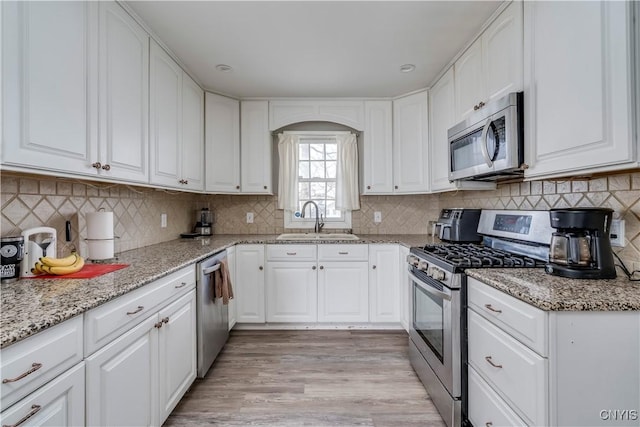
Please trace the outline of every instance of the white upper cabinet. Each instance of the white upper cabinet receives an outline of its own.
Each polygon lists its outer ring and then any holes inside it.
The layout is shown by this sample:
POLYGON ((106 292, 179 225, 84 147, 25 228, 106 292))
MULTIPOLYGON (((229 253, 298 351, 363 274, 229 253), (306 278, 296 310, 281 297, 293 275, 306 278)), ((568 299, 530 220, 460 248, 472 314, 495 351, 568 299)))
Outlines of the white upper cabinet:
POLYGON ((523 84, 523 15, 522 2, 513 2, 499 15, 483 33, 464 53, 454 64, 455 82, 456 122, 461 120, 469 114, 481 108, 488 102, 501 97, 509 93, 522 90, 523 84))
POLYGON ((363 130, 364 126, 363 101, 321 100, 275 100, 269 102, 269 130, 274 131, 288 125, 296 123, 314 121, 321 121, 338 123, 359 130, 363 130))
POLYGON ((426 91, 393 100, 393 155, 394 193, 424 193, 429 191, 429 178, 428 170, 429 166, 428 137, 428 115, 427 111, 428 95, 426 91))
POLYGON ((429 143, 431 165, 430 169, 431 191, 442 191, 451 190, 455 188, 453 184, 449 182, 448 176, 449 168, 449 146, 447 133, 449 128, 455 124, 455 107, 454 84, 454 75, 453 68, 450 68, 438 81, 430 90, 429 95, 430 138, 429 143))
POLYGON ((632 104, 630 28, 633 2, 525 2, 525 121, 527 156, 524 161, 530 166, 525 172, 525 177, 550 177, 637 167, 638 161, 631 119, 632 104))
POLYGON ((99 146, 100 175, 132 181, 147 182, 149 178, 148 159, 148 113, 149 61, 149 36, 116 2, 100 2, 100 48, 99 53, 100 75, 100 90, 99 121, 100 125, 99 146))
POLYGON ((24 166, 43 170, 97 175, 92 164, 98 161, 97 115, 98 20, 98 3, 90 2, 2 2, 2 134, 2 163, 6 165, 24 166))
POLYGON ((206 192, 223 193, 240 193, 240 110, 239 101, 210 93, 205 93, 205 110, 206 114, 205 125, 205 157, 206 183, 205 188, 206 192))
POLYGON ((392 101, 364 101, 365 127, 362 140, 362 166, 361 193, 366 195, 373 194, 389 194, 393 192, 393 144, 392 101))
POLYGON ((241 107, 241 192, 255 194, 272 194, 272 140, 269 130, 269 101, 242 101, 241 107))
POLYGON ((182 131, 182 153, 181 174, 183 181, 183 187, 195 190, 202 190, 204 187, 204 179, 205 175, 204 166, 204 91, 185 73, 183 73, 182 80, 182 119, 181 123, 182 131))
POLYGON ((182 70, 178 65, 157 43, 152 42, 150 53, 150 157, 151 172, 150 183, 186 189, 203 189, 203 168, 202 164, 204 144, 203 135, 203 92, 182 70), (191 153, 185 154, 188 149, 191 153))

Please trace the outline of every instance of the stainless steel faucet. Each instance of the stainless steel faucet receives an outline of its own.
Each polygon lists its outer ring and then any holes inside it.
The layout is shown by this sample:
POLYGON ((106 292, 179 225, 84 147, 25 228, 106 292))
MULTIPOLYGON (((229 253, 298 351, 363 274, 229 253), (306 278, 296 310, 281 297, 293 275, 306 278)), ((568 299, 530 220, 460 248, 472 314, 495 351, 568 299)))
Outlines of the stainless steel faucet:
POLYGON ((315 208, 316 215, 315 218, 315 222, 314 231, 315 233, 319 233, 325 224, 322 220, 322 214, 319 214, 319 209, 317 204, 313 201, 308 201, 303 204, 303 206, 301 210, 301 217, 305 219, 305 210, 307 206, 307 205, 312 204, 315 208))

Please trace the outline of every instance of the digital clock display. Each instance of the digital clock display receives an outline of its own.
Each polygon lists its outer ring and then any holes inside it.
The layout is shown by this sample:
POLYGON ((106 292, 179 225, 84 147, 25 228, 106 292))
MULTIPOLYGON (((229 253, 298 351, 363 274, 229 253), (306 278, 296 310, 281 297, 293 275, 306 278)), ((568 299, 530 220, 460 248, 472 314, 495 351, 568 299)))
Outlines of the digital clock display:
POLYGON ((532 215, 512 215, 498 214, 495 218, 493 230, 502 231, 526 235, 529 235, 532 219, 532 215))

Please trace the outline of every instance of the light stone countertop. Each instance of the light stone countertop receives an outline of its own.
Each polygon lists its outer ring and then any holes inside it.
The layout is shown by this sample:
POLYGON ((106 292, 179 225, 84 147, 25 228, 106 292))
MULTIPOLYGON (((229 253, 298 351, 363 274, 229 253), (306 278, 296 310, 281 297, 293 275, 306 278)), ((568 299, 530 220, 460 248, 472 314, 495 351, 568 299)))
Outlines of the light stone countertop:
POLYGON ((210 237, 194 239, 180 239, 119 253, 116 263, 129 264, 126 268, 91 279, 23 279, 14 283, 2 284, 0 288, 0 349, 89 310, 133 290, 236 244, 337 244, 399 243, 407 247, 420 246, 433 241, 430 235, 358 235, 360 240, 338 241, 290 241, 276 240, 277 235, 215 235, 210 237))
POLYGON ((572 279, 546 274, 543 268, 495 268, 491 269, 465 269, 466 274, 531 305, 546 311, 640 311, 640 282, 631 282, 619 270, 617 279, 603 280, 572 279))

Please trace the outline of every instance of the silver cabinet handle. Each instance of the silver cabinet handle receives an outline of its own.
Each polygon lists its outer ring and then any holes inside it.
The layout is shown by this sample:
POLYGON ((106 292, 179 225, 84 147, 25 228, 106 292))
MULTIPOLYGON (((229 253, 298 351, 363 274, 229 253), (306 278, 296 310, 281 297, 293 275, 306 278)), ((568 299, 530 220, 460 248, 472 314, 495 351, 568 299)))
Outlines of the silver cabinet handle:
POLYGON ((3 425, 3 427, 18 427, 42 409, 40 405, 35 405, 35 404, 31 406, 31 411, 16 423, 11 425, 3 425))
POLYGON ((33 363, 30 369, 17 377, 8 379, 3 379, 2 382, 4 384, 18 381, 35 372, 40 369, 43 365, 40 363, 33 363))
POLYGON ((176 285, 175 288, 175 289, 179 289, 187 285, 187 282, 181 282, 181 284, 180 285, 176 285))
POLYGON ((349 253, 348 251, 344 252, 339 251, 338 254, 341 255, 348 255, 349 253))
POLYGON ((296 252, 286 252, 287 255, 293 256, 297 254, 296 252))
POLYGON ((501 368, 504 366, 496 364, 492 361, 492 357, 490 356, 486 356, 485 359, 490 365, 496 368, 501 368))
POLYGON ((497 309, 493 308, 491 304, 485 304, 485 308, 486 308, 491 311, 497 313, 502 313, 502 310, 497 309))
POLYGON ((141 312, 143 309, 144 311, 144 306, 138 306, 137 309, 131 312, 127 312, 126 314, 128 315, 132 315, 141 312))

